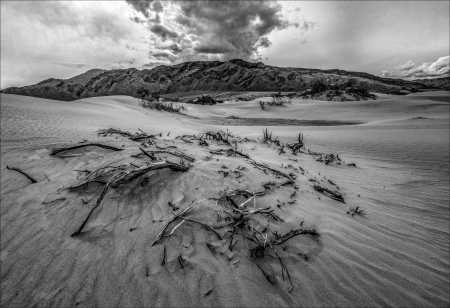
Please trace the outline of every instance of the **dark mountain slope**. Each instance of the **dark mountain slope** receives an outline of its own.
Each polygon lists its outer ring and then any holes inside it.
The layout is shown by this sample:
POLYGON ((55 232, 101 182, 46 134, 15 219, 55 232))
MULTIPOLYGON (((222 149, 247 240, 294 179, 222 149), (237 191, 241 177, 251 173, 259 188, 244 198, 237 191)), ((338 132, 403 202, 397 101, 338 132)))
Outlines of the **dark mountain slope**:
POLYGON ((450 76, 446 76, 448 77, 435 78, 431 79, 422 79, 414 80, 414 82, 417 82, 421 83, 430 88, 439 89, 450 90, 450 76))
POLYGON ((350 80, 353 85, 362 86, 373 92, 400 94, 416 91, 426 87, 421 83, 396 79, 382 78, 367 73, 351 72, 340 70, 326 70, 269 66, 260 62, 256 63, 248 62, 238 59, 224 62, 218 61, 201 61, 187 62, 170 66, 159 66, 152 69, 137 70, 133 68, 116 70, 92 70, 69 79, 48 79, 34 85, 4 89, 2 93, 8 93, 64 100, 73 100, 88 97, 111 95, 127 95, 139 97, 144 93, 158 92, 162 94, 167 93, 195 91, 306 91, 318 80, 335 89, 348 86, 350 80))

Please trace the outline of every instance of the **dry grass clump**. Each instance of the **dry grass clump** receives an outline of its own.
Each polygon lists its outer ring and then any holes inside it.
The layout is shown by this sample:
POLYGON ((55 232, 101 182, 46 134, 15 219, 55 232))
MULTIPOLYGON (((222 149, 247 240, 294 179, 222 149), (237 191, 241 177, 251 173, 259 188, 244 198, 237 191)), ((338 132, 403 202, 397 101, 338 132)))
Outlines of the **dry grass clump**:
POLYGON ((302 133, 300 131, 297 136, 297 142, 293 143, 289 143, 285 145, 291 150, 291 151, 293 155, 297 155, 297 153, 301 152, 302 148, 304 148, 305 144, 304 143, 304 137, 302 133))
POLYGON ((236 139, 236 135, 235 137, 228 129, 226 131, 222 130, 212 131, 208 131, 203 134, 203 137, 209 140, 211 140, 229 145, 231 145, 233 141, 237 140, 236 139))
POLYGON ((274 137, 271 131, 268 130, 268 128, 265 128, 263 131, 263 137, 262 142, 265 143, 273 143, 277 145, 277 146, 281 146, 281 143, 278 137, 274 137))

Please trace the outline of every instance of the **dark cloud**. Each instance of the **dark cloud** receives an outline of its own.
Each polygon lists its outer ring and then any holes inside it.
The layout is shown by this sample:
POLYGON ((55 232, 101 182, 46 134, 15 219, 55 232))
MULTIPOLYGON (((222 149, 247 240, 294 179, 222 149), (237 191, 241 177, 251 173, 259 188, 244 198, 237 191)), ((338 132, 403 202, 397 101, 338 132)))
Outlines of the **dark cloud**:
MULTIPOLYGON (((148 0, 126 0, 126 2, 132 6, 136 11, 143 14, 147 20, 151 23, 159 24, 161 20, 160 13, 163 12, 164 8, 160 1, 148 0), (151 18, 151 13, 155 13, 153 15, 151 18)), ((139 17, 135 17, 131 19, 138 23, 143 23, 139 17)))
POLYGON ((223 54, 223 58, 254 58, 257 54, 257 47, 265 47, 269 45, 269 41, 265 36, 274 30, 286 28, 288 24, 281 16, 281 6, 274 2, 250 1, 187 1, 179 3, 181 10, 181 14, 177 17, 176 21, 185 28, 186 32, 195 35, 198 41, 194 51, 206 53, 219 53, 223 54))
POLYGON ((270 40, 266 37, 263 37, 259 40, 258 45, 265 48, 266 48, 270 46, 271 44, 270 40))
POLYGON ((150 6, 153 1, 154 0, 126 0, 126 2, 132 6, 136 11, 142 13, 146 18, 150 17, 149 12, 150 6))
POLYGON ((224 54, 229 52, 233 50, 228 46, 222 45, 201 45, 195 47, 194 50, 195 51, 199 53, 210 54, 224 54))
POLYGON ((153 55, 151 56, 162 58, 169 58, 170 56, 170 54, 166 52, 156 52, 151 54, 153 55))
MULTIPOLYGON (((222 59, 238 58, 249 59, 255 59, 259 57, 258 50, 270 46, 270 42, 267 35, 276 29, 283 29, 291 25, 281 15, 281 6, 273 1, 202 1, 186 1, 172 2, 171 5, 179 6, 181 12, 175 17, 171 17, 168 21, 166 15, 161 15, 166 25, 172 25, 172 30, 162 25, 159 14, 164 8, 160 1, 146 0, 133 1, 126 0, 136 11, 141 13, 146 17, 150 32, 163 40, 174 44, 163 48, 167 51, 176 56, 175 60, 186 61, 192 59, 210 59, 214 57, 222 59), (153 11, 157 16, 150 16, 153 11)), ((304 30, 308 30, 310 25, 305 23, 304 30)), ((137 18, 136 22, 141 21, 137 18)))
POLYGON ((165 40, 169 38, 177 38, 178 36, 179 35, 175 32, 170 30, 164 26, 159 24, 154 24, 156 25, 152 25, 149 29, 151 32, 157 35, 162 39, 165 40))

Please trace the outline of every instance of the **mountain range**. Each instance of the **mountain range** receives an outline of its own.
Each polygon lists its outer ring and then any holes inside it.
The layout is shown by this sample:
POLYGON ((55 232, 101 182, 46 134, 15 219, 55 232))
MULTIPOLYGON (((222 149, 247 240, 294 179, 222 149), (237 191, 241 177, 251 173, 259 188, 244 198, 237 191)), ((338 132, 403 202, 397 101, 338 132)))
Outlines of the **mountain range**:
POLYGON ((196 91, 291 91, 298 92, 307 91, 318 80, 330 87, 337 89, 346 86, 350 83, 356 86, 362 86, 371 92, 394 94, 405 94, 430 89, 445 89, 450 90, 450 83, 449 78, 429 79, 410 81, 399 79, 385 78, 366 73, 346 71, 337 69, 322 70, 316 69, 270 66, 260 62, 255 63, 237 59, 226 61, 200 61, 186 62, 174 65, 163 65, 150 69, 139 70, 134 68, 109 70, 93 69, 74 77, 67 79, 59 79, 51 78, 29 86, 5 88, 0 92, 4 93, 15 94, 70 101, 82 98, 111 95, 127 95, 135 97, 142 97, 142 93, 158 93, 163 94, 170 93, 196 91))

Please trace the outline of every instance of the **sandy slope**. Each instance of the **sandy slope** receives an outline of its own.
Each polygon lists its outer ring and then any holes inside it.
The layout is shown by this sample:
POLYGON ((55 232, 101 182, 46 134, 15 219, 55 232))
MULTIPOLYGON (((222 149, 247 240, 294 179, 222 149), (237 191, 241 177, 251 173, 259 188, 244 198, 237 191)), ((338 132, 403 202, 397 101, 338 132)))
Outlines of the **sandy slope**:
POLYGON ((448 144, 448 104, 435 98, 448 97, 448 93, 436 93, 424 98, 413 97, 387 98, 373 102, 333 103, 294 102, 286 107, 276 107, 265 112, 259 111, 257 102, 228 103, 214 106, 188 106, 187 113, 201 119, 142 109, 136 100, 126 97, 104 97, 87 99, 69 103, 2 94, 1 227, 1 307, 46 306, 62 307, 75 306, 125 307, 162 306, 248 306, 358 307, 362 306, 445 307, 449 305, 449 248, 448 167, 443 156, 428 154, 428 161, 415 162, 413 153, 398 160, 386 160, 396 153, 409 152, 407 142, 420 151, 444 152, 448 144), (248 243, 242 238, 231 253, 212 233, 193 223, 185 223, 166 241, 167 263, 160 265, 164 245, 151 245, 164 222, 173 212, 168 202, 182 208, 193 204, 192 216, 211 225, 216 223, 218 204, 214 199, 224 192, 238 188, 260 191, 263 184, 272 181, 280 183, 281 179, 255 168, 246 159, 209 154, 210 150, 225 147, 212 141, 207 148, 183 142, 175 136, 203 132, 207 129, 225 128, 209 123, 210 116, 220 117, 229 116, 246 117, 359 121, 367 123, 355 126, 325 127, 272 126, 273 132, 283 140, 292 142, 299 129, 305 131, 308 146, 323 150, 329 142, 329 151, 339 151, 347 162, 356 162, 357 168, 323 164, 306 154, 279 154, 276 145, 260 144, 261 126, 229 126, 232 133, 253 139, 239 144, 239 149, 258 161, 296 175, 297 190, 292 186, 282 186, 257 199, 256 207, 271 206, 286 223, 270 223, 282 232, 297 226, 303 220, 321 233, 319 242, 307 237, 292 238, 287 244, 283 256, 292 277, 294 288, 290 293, 275 259, 254 260, 248 257, 248 243), (82 237, 71 237, 99 195, 99 186, 73 193, 62 189, 79 181, 84 173, 75 170, 92 169, 113 162, 143 165, 146 159, 129 156, 139 152, 137 143, 122 137, 97 137, 96 130, 110 127, 135 130, 140 128, 149 133, 163 133, 155 142, 160 146, 174 146, 197 159, 187 173, 161 169, 111 191, 89 222, 82 237), (72 153, 80 156, 61 158, 49 156, 49 148, 63 142, 75 143, 84 139, 97 140, 122 147, 125 151, 115 152, 93 148, 72 153), (345 205, 314 191, 312 179, 329 186, 328 178, 337 184, 347 200, 345 205), (259 262, 276 273, 276 285, 270 284, 255 265, 259 262), (36 178, 38 183, 32 184, 18 173, 5 169, 7 165, 20 167, 36 178), (348 208, 357 205, 367 211, 366 217, 346 215, 348 208), (418 131, 427 136, 420 147, 413 137, 418 131), (392 141, 379 131, 395 136, 411 136, 392 141), (231 171, 243 166, 242 177, 236 178, 231 171), (386 153, 378 151, 371 141, 386 147, 386 153), (220 248, 217 254, 208 249, 206 242, 220 248), (180 266, 178 255, 184 256, 185 266, 180 266), (219 170, 227 170, 231 174, 225 178, 219 170), (397 142, 401 151, 391 145, 397 142), (351 136, 354 143, 342 136, 351 136))

